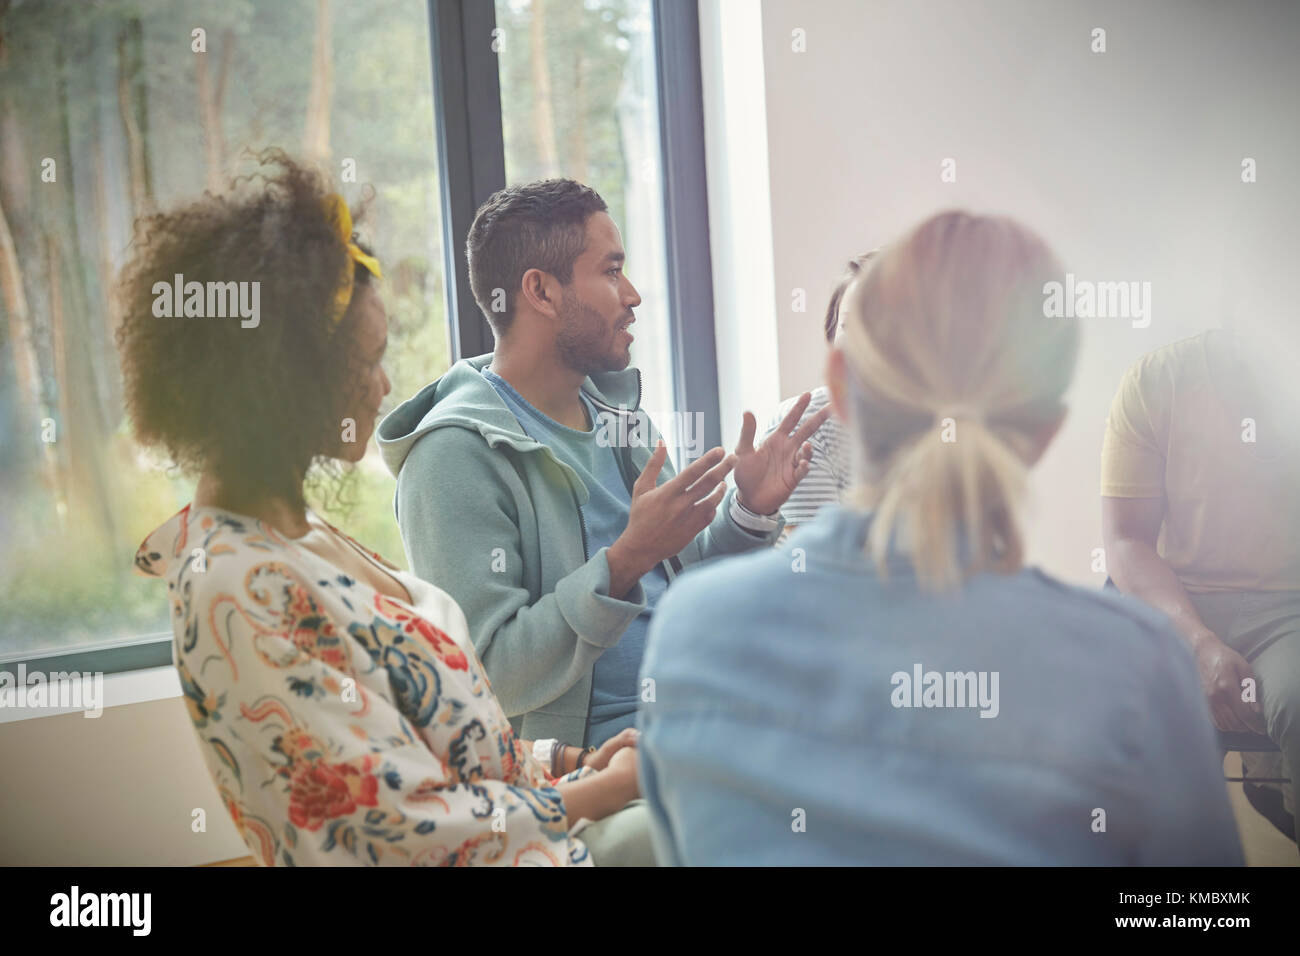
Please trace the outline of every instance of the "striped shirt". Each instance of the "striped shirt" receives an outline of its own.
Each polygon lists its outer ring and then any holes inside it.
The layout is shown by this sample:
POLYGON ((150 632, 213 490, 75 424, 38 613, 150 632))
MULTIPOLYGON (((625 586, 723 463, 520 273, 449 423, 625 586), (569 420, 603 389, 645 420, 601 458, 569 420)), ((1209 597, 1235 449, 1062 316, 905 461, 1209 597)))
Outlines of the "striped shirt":
MULTIPOLYGON (((832 416, 817 430, 809 440, 813 447, 813 457, 810 471, 795 489, 780 510, 788 527, 810 522, 825 505, 837 503, 852 484, 850 442, 849 435, 841 422, 832 416)), ((801 419, 800 423, 817 413, 829 403, 829 390, 825 385, 811 390, 811 400, 801 419)), ((797 402, 799 395, 782 403, 764 433, 764 440, 775 432, 781 421, 797 402)))

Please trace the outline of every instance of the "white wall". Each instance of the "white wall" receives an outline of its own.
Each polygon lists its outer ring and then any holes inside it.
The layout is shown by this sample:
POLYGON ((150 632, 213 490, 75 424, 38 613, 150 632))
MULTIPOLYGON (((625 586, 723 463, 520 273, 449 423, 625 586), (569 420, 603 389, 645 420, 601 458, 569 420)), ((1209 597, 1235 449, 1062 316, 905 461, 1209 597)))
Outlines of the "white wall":
POLYGON ((196 736, 180 695, 175 669, 169 666, 105 678, 106 707, 97 719, 74 713, 0 722, 0 865, 83 865, 116 866, 193 865, 244 857, 249 853, 221 802, 199 751, 196 736), (196 807, 205 810, 206 831, 194 832, 192 812, 196 807))
MULTIPOLYGON (((1075 3, 1009 0, 763 0, 762 25, 779 368, 780 393, 785 396, 820 383, 825 346, 819 331, 828 293, 849 256, 883 243, 934 212, 953 207, 1009 214, 1042 233, 1074 273, 1102 280, 1143 280, 1152 282, 1152 325, 1137 330, 1124 320, 1084 320, 1084 343, 1067 426, 1036 472, 1031 557, 1056 575, 1099 584, 1089 569, 1092 548, 1099 546, 1098 457, 1109 402, 1123 369, 1145 351, 1220 323, 1224 243, 1236 243, 1242 230, 1274 231, 1300 208, 1292 167, 1300 149, 1295 122, 1300 4, 1165 1, 1075 3), (1257 159, 1259 183, 1241 184, 1241 159, 1257 159), (940 182, 940 163, 946 156, 957 160, 957 182, 940 182), (793 289, 807 289, 809 311, 799 315, 790 309, 793 289), (1106 53, 1091 53, 1093 27, 1106 29, 1106 53), (792 51, 792 30, 804 30, 807 52, 792 51)), ((1288 259, 1295 262, 1294 231, 1287 225, 1288 259)))
POLYGON ((777 316, 773 279, 772 205, 768 163, 767 111, 764 95, 764 57, 761 10, 758 0, 707 0, 700 4, 701 63, 712 264, 721 434, 724 447, 733 448, 739 436, 744 410, 757 413, 760 430, 766 423, 767 412, 779 403, 777 316))

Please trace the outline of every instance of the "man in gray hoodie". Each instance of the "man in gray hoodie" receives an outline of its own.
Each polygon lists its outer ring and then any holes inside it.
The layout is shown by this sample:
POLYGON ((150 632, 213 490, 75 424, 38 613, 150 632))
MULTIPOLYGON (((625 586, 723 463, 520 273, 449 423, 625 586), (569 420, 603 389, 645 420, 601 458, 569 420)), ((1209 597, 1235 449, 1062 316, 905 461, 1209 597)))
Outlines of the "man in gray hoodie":
MULTIPOLYGON (((472 291, 496 336, 496 352, 457 362, 447 373, 389 414, 378 428, 378 442, 397 483, 395 509, 412 570, 449 593, 461 607, 494 689, 520 737, 554 739, 574 747, 596 746, 634 725, 637 704, 653 698, 653 675, 639 675, 645 635, 654 603, 684 566, 773 543, 781 528, 780 507, 810 467, 810 437, 830 410, 798 423, 810 396, 795 404, 783 425, 755 449, 756 421, 748 411, 734 455, 716 447, 675 475, 658 431, 640 409, 640 373, 628 368, 638 294, 624 273, 622 239, 599 194, 578 183, 560 178, 501 190, 480 207, 467 240, 472 291), (725 477, 734 470, 735 487, 729 491, 725 477)), ((556 770, 572 769, 576 756, 555 760, 556 770)))

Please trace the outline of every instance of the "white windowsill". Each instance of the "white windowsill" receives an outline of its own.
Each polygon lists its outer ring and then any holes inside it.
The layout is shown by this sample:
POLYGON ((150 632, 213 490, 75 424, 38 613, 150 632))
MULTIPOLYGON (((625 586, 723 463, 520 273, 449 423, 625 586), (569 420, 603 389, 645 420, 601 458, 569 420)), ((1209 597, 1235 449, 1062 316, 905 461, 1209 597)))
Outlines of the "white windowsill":
MULTIPOLYGON (((104 675, 102 691, 102 708, 108 708, 181 696, 181 689, 178 672, 173 665, 155 667, 104 675)), ((0 724, 78 712, 86 709, 82 707, 10 707, 0 706, 0 724)), ((86 719, 95 719, 87 712, 86 719)))

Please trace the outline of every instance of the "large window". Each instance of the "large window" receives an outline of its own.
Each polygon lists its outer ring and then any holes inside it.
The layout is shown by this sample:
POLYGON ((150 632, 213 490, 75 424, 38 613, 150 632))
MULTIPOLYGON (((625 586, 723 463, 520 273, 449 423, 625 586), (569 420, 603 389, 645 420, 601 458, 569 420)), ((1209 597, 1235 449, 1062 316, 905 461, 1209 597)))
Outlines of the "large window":
MULTIPOLYGON (((190 500, 194 486, 135 444, 124 418, 109 296, 137 216, 222 186, 251 164, 248 151, 274 145, 323 165, 352 203, 374 190, 363 228, 385 268, 384 297, 393 322, 386 364, 394 386, 389 408, 441 374, 453 359, 492 348, 485 322, 468 292, 463 248, 473 208, 504 184, 563 174, 590 183, 606 197, 629 252, 628 272, 642 294, 633 358, 644 374, 643 404, 651 413, 690 409, 707 417, 705 440, 717 439, 696 9, 693 0, 272 0, 119 0, 0 2, 0 512, 0 658, 32 658, 86 645, 101 648, 80 669, 118 669, 166 662, 170 622, 163 588, 133 573, 132 558, 142 537, 190 500)), ((391 508, 394 485, 373 448, 336 496, 313 505, 398 564, 405 556, 391 508)))
MULTIPOLYGON (((223 185, 248 162, 244 150, 274 145, 315 160, 333 175, 350 202, 372 187, 375 197, 360 228, 371 234, 385 271, 384 295, 392 321, 388 367, 397 401, 444 371, 450 361, 446 325, 427 3, 422 0, 286 0, 218 4, 201 0, 107 0, 97 3, 18 3, 0 17, 0 134, 4 146, 0 172, 0 279, 4 320, 0 329, 0 656, 170 632, 165 592, 156 582, 132 574, 132 557, 140 539, 191 498, 193 486, 135 445, 123 415, 108 293, 125 254, 134 216, 223 185)), ((373 448, 332 501, 316 503, 361 539, 399 563, 404 555, 391 511, 392 482, 373 448)))
POLYGON ((594 187, 605 199, 621 231, 628 256, 626 271, 642 298, 634 331, 633 361, 643 375, 643 406, 652 413, 672 411, 674 403, 664 239, 665 235, 653 20, 650 0, 587 0, 578 3, 553 0, 495 0, 506 179, 512 184, 565 175, 594 187))

